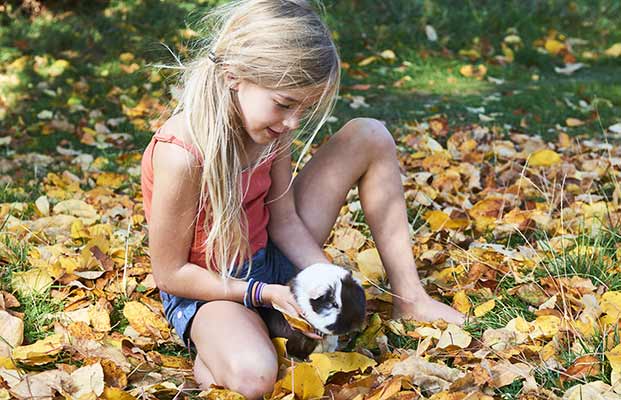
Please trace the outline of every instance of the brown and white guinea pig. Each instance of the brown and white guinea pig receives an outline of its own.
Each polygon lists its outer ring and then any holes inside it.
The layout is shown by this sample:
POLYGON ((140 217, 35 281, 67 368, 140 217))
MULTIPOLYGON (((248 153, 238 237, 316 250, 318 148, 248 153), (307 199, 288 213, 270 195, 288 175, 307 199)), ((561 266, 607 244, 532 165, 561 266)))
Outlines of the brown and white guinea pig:
MULTIPOLYGON (((297 302, 304 314, 304 318, 320 333, 326 335, 341 335, 349 333, 361 327, 364 321, 366 312, 366 302, 363 288, 353 276, 351 272, 339 266, 331 264, 314 264, 297 273, 288 284, 297 302)), ((260 308, 260 313, 268 327, 271 337, 287 337, 287 351, 289 355, 304 359, 316 348, 320 341, 311 338, 296 330, 292 329, 280 312, 269 308, 260 308)), ((336 336, 323 338, 325 342, 330 343, 335 347, 336 341, 336 336)))

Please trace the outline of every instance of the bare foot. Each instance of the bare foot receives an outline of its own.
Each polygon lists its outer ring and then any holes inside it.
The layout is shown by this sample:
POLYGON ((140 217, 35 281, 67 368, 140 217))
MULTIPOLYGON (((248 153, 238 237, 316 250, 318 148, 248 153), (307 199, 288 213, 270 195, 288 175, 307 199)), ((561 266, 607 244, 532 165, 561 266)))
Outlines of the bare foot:
POLYGON ((393 318, 410 318, 418 321, 431 322, 442 319, 447 322, 462 326, 465 321, 465 315, 456 310, 450 306, 438 301, 427 295, 424 297, 411 302, 406 302, 394 299, 393 308, 393 318))

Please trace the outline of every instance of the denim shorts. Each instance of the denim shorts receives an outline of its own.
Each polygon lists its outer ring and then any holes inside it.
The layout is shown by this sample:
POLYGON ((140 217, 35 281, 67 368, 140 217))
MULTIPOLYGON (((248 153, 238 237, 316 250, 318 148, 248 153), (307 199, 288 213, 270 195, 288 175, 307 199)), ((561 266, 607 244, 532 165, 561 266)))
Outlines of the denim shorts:
MULTIPOLYGON (((274 243, 269 240, 266 247, 259 250, 253 255, 251 272, 247 279, 253 278, 256 280, 270 284, 285 284, 296 274, 296 268, 276 246, 274 243)), ((164 309, 166 318, 186 345, 191 345, 190 334, 190 329, 192 321, 198 310, 206 301, 185 298, 172 295, 160 290, 160 294, 164 309)), ((238 274, 240 276, 245 276, 247 272, 247 261, 238 274)))

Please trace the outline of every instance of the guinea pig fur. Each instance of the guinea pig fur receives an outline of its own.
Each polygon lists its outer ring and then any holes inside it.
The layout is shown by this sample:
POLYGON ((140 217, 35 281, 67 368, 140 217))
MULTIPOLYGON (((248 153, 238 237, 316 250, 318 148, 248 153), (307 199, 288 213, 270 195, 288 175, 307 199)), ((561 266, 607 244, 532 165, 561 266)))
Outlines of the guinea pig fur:
MULTIPOLYGON (((288 284, 307 321, 319 332, 328 335, 342 335, 358 329, 364 322, 366 311, 366 303, 364 291, 360 285, 353 277, 350 271, 332 264, 314 264, 299 272, 288 284)), ((290 327, 280 312, 266 308, 261 308, 260 313, 268 327, 271 337, 288 337, 287 348, 288 354, 304 359, 316 348, 319 341, 308 337, 290 327)))

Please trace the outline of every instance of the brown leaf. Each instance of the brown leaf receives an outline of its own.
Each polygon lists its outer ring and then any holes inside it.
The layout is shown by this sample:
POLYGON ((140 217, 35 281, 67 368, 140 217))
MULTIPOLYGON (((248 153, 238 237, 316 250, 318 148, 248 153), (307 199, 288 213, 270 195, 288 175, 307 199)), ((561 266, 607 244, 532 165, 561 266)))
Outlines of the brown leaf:
POLYGON ((590 376, 596 376, 600 374, 601 370, 601 360, 594 356, 590 355, 586 355, 578 358, 572 364, 560 377, 561 384, 572 380, 582 380, 590 376))

